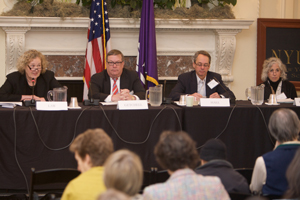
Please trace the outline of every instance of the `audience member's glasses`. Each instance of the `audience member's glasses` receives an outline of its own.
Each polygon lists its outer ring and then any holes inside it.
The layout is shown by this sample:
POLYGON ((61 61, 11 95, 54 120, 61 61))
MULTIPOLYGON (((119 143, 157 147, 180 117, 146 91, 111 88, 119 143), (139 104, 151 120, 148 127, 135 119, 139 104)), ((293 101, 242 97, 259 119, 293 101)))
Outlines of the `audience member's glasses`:
POLYGON ((36 67, 32 65, 33 66, 29 66, 28 64, 28 68, 32 71, 37 71, 41 70, 41 66, 40 65, 36 66, 36 67))
POLYGON ((122 64, 122 60, 121 62, 108 62, 109 67, 110 66, 115 66, 113 65, 120 66, 122 64))
POLYGON ((200 63, 195 63, 196 65, 200 67, 204 66, 205 67, 209 67, 209 64, 207 63, 204 64, 200 63))

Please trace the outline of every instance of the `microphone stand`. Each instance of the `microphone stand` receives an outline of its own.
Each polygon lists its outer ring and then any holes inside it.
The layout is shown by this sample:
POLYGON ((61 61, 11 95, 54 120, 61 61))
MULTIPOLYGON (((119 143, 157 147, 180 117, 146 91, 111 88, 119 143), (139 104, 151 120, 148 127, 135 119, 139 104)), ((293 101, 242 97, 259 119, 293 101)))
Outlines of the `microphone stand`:
POLYGON ((31 100, 27 100, 23 101, 23 105, 27 107, 32 106, 36 106, 36 100, 34 98, 34 94, 35 80, 33 77, 31 83, 32 81, 32 99, 31 100))
POLYGON ((232 105, 235 105, 235 98, 232 98, 230 94, 226 88, 221 84, 220 83, 214 76, 214 80, 224 89, 222 90, 226 90, 225 91, 228 95, 230 100, 230 104, 232 105))
POLYGON ((91 98, 89 100, 85 100, 83 101, 83 105, 88 106, 98 106, 99 105, 99 101, 101 100, 97 99, 94 99, 92 98, 93 94, 91 84, 91 82, 89 82, 90 88, 89 89, 91 93, 91 98))

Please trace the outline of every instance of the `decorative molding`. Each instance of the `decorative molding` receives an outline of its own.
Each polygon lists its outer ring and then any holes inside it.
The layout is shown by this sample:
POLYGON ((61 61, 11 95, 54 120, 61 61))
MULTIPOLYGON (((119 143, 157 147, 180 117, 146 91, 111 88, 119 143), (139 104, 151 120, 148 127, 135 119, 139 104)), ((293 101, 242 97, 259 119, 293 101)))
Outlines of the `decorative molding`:
POLYGON ((18 0, 4 0, 4 4, 7 6, 3 9, 3 12, 6 12, 12 9, 14 5, 17 1, 18 0))
POLYGON ((9 27, 3 27, 3 29, 6 33, 6 74, 8 74, 16 70, 17 59, 24 53, 25 45, 25 33, 31 29, 30 27, 25 28, 23 27, 13 27, 15 28, 9 27))
MULTIPOLYGON (((236 40, 235 36, 243 29, 248 29, 254 20, 226 19, 219 20, 217 19, 199 19, 195 20, 183 19, 156 19, 156 32, 157 50, 158 56, 193 56, 195 52, 202 49, 208 51, 212 57, 211 66, 210 70, 220 73, 223 77, 226 85, 233 81, 233 77, 231 71, 236 45, 236 40)), ((64 19, 52 17, 10 17, 0 16, 0 25, 6 34, 6 73, 10 73, 14 69, 17 59, 25 50, 34 48, 46 55, 85 55, 86 44, 87 40, 86 37, 89 19, 87 18, 66 18, 64 19)), ((111 18, 110 23, 112 47, 121 50, 125 56, 136 56, 140 22, 139 19, 133 19, 111 18)))

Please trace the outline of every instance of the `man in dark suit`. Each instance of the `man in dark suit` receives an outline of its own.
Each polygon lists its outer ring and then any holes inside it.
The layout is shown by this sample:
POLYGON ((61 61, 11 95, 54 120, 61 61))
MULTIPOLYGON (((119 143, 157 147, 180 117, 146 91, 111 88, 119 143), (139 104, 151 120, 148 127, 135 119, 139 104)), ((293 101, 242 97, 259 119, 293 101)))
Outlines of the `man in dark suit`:
POLYGON ((91 82, 88 96, 89 98, 100 99, 101 102, 105 101, 106 102, 113 102, 121 100, 137 100, 145 98, 145 90, 141 83, 137 73, 135 71, 131 71, 124 68, 124 57, 122 53, 118 50, 114 50, 109 51, 106 58, 106 63, 107 69, 99 73, 95 74, 91 77, 91 82))
POLYGON ((211 57, 209 53, 205 51, 199 51, 195 53, 193 65, 194 71, 189 72, 179 75, 177 83, 170 93, 170 97, 175 101, 179 100, 181 94, 182 95, 188 94, 188 95, 200 98, 206 97, 209 98, 225 98, 235 99, 235 95, 233 93, 230 89, 226 87, 222 80, 221 75, 217 73, 211 72, 208 70, 210 69, 211 57))

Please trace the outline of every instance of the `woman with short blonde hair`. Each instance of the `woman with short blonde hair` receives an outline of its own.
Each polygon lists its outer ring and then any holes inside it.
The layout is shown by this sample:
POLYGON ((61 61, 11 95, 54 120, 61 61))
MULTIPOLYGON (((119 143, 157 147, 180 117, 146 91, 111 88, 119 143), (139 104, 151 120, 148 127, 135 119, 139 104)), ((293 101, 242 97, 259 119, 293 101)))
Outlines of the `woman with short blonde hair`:
POLYGON ((143 170, 140 158, 134 153, 128 150, 120 150, 113 153, 106 161, 104 165, 105 169, 103 179, 104 177, 104 182, 107 188, 113 188, 126 194, 130 196, 134 199, 139 199, 138 191, 140 191, 143 180, 143 170))

